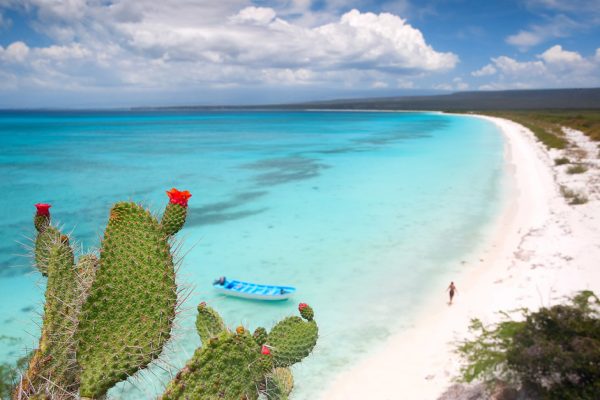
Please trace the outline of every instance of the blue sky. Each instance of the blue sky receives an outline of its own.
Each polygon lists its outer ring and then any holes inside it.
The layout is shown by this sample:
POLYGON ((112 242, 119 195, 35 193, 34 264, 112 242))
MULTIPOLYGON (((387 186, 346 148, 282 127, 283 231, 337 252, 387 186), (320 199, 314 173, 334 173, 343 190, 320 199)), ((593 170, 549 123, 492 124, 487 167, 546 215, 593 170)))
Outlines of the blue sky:
POLYGON ((116 107, 140 105, 273 103, 360 96, 380 96, 451 91, 600 86, 600 0, 512 0, 492 1, 442 0, 432 1, 308 0, 45 0, 0 0, 0 108, 43 107, 116 107))

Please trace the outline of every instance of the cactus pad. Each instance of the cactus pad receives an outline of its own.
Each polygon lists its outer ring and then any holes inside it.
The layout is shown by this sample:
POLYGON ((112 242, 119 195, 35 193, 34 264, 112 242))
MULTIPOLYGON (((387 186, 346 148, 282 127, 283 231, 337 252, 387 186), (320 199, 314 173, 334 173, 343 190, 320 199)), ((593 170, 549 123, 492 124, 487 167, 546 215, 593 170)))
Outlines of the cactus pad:
POLYGON ((198 315, 196 321, 197 330, 203 345, 206 345, 210 339, 215 337, 222 333, 227 331, 224 322, 218 313, 203 302, 198 307, 198 315))
POLYGON ((186 366, 173 380, 168 386, 161 400, 192 399, 212 400, 223 399, 237 400, 242 399, 254 400, 258 398, 258 386, 263 380, 265 375, 272 367, 271 357, 260 353, 260 348, 248 333, 238 334, 225 332, 217 337, 213 338, 203 348, 198 349, 186 366))
POLYGON ((299 317, 296 316, 292 317, 288 317, 276 324, 269 334, 266 343, 271 349, 276 367, 287 367, 299 361, 308 356, 316 344, 318 336, 318 329, 315 320, 306 321, 299 317))
POLYGON ((112 208, 102 244, 99 269, 89 295, 81 311, 78 338, 77 360, 82 368, 80 393, 82 397, 96 398, 101 396, 111 387, 147 365, 160 354, 165 343, 169 338, 176 307, 176 289, 174 268, 169 246, 160 225, 150 213, 134 203, 121 202, 112 208))
POLYGON ((35 352, 30 362, 24 379, 18 389, 25 395, 37 394, 54 398, 65 398, 56 392, 72 393, 77 391, 78 368, 75 359, 75 346, 73 338, 77 327, 77 315, 79 311, 79 301, 73 252, 69 244, 68 237, 59 234, 52 243, 48 243, 46 264, 48 275, 48 280, 46 290, 46 302, 44 308, 43 324, 39 347, 35 352))

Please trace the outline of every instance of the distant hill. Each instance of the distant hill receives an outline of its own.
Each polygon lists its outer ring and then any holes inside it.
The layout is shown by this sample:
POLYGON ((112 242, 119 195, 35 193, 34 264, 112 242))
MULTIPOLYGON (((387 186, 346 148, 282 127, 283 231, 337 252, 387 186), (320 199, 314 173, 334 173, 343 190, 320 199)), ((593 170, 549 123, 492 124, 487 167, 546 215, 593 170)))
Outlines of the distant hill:
POLYGON ((379 109, 428 110, 512 110, 535 109, 600 109, 600 87, 591 89, 564 89, 530 90, 493 91, 477 92, 460 92, 444 95, 379 98, 356 100, 340 100, 325 102, 308 103, 304 105, 317 108, 352 109, 379 109))
POLYGON ((219 109, 331 109, 376 110, 439 110, 456 111, 479 110, 519 110, 542 109, 600 109, 600 88, 593 88, 589 89, 559 89, 459 92, 450 94, 438 95, 353 99, 345 99, 326 101, 306 102, 291 104, 280 104, 256 106, 212 106, 166 107, 161 109, 183 110, 196 109, 214 110, 219 109))

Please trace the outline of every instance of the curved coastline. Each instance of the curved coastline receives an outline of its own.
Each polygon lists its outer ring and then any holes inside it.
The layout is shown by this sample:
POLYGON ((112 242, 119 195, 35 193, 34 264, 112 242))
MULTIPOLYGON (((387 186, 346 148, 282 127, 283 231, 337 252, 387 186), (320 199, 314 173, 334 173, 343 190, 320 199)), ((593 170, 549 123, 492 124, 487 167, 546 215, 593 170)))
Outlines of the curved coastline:
POLYGON ((505 138, 505 164, 511 183, 508 198, 489 235, 476 253, 479 263, 467 265, 454 280, 459 290, 453 306, 446 305, 445 287, 438 286, 439 295, 423 306, 413 326, 391 337, 371 354, 339 375, 319 397, 324 400, 373 399, 379 400, 404 398, 411 399, 435 400, 451 385, 460 368, 460 360, 453 350, 457 341, 467 337, 470 319, 476 317, 487 323, 496 321, 498 311, 527 307, 535 308, 555 302, 562 297, 582 289, 600 290, 600 274, 594 267, 594 261, 600 253, 600 230, 594 229, 593 216, 600 216, 600 207, 596 201, 576 209, 566 204, 555 181, 552 157, 527 128, 508 120, 478 115, 472 116, 494 122, 505 138))

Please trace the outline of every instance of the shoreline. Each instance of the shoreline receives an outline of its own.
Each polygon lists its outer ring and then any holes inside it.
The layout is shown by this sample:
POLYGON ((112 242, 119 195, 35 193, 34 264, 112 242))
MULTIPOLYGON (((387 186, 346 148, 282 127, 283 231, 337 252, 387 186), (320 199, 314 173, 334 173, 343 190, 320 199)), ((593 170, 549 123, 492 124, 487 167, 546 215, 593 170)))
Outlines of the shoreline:
POLYGON ((467 264, 454 280, 459 290, 451 307, 447 306, 447 293, 442 292, 420 308, 419 316, 411 327, 388 338, 382 345, 356 364, 339 374, 319 397, 324 400, 360 399, 389 400, 402 398, 434 400, 441 396, 459 374, 461 358, 453 352, 456 342, 467 337, 470 318, 480 318, 485 324, 498 320, 497 312, 526 307, 534 309, 555 303, 579 290, 588 289, 600 292, 600 273, 594 266, 600 255, 600 228, 594 228, 594 217, 600 218, 600 205, 596 200, 580 206, 569 206, 561 195, 552 156, 527 128, 508 120, 474 114, 467 115, 485 119, 495 124, 505 138, 505 167, 509 177, 508 198, 482 246, 477 248, 475 259, 481 262, 467 264))

